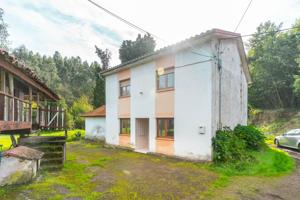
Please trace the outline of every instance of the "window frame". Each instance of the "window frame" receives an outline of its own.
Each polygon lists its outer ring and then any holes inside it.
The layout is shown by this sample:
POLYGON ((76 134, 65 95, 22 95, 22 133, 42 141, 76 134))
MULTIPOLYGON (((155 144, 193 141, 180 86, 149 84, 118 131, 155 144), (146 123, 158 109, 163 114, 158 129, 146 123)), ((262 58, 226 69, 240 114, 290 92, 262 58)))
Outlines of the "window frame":
POLYGON ((156 87, 157 91, 171 90, 174 89, 175 83, 175 70, 174 66, 169 67, 165 68, 164 69, 164 73, 165 74, 159 75, 157 70, 156 72, 156 85, 157 85, 156 87), (164 79, 165 85, 167 87, 160 88, 160 77, 164 77, 163 76, 165 77, 165 81, 164 79), (169 80, 168 75, 171 75, 169 74, 173 74, 173 82, 172 86, 169 86, 168 84, 169 80))
POLYGON ((119 83, 119 98, 121 98, 130 97, 131 93, 130 92, 131 83, 130 85, 130 79, 123 79, 125 80, 120 80, 119 83), (122 92, 122 88, 126 88, 126 92, 127 90, 126 94, 123 94, 122 92), (125 83, 123 82, 128 82, 128 85, 123 85, 122 87, 122 83, 125 83))
POLYGON ((131 131, 130 118, 121 118, 119 119, 120 121, 120 125, 119 129, 120 127, 119 134, 122 135, 130 135, 131 133, 131 131), (121 131, 123 130, 122 126, 125 120, 126 122, 127 120, 127 124, 125 125, 129 126, 125 128, 126 130, 126 132, 125 133, 121 131), (128 129, 128 133, 127 131, 128 129))
POLYGON ((156 136, 159 140, 159 138, 163 138, 174 139, 175 132, 174 129, 174 118, 157 118, 156 122, 157 124, 157 131, 156 136), (164 129, 166 133, 166 136, 161 136, 160 133, 160 129, 159 122, 160 120, 164 120, 164 129), (171 123, 168 121, 173 120, 173 136, 172 134, 170 137, 169 132, 168 130, 171 128, 167 126, 171 123))

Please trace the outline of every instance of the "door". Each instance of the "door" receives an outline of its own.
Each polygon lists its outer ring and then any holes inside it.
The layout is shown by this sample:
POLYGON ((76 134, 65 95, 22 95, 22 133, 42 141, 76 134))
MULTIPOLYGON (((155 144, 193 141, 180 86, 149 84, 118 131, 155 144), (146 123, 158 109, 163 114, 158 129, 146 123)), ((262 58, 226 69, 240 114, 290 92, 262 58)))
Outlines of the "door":
POLYGON ((149 148, 149 119, 147 118, 137 118, 136 121, 136 149, 141 150, 148 150, 149 148))
POLYGON ((295 148, 299 148, 297 146, 298 138, 299 140, 300 130, 296 130, 288 136, 288 146, 295 148))

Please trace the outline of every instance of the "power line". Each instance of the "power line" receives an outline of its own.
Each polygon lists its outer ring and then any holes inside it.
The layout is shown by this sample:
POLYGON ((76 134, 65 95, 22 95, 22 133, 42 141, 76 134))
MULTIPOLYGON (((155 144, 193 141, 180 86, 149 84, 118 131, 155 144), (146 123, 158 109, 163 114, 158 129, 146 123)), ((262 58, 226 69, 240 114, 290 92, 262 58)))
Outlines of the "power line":
MULTIPOLYGON (((154 37, 166 43, 170 43, 169 42, 162 38, 156 35, 151 33, 140 27, 132 23, 118 15, 105 8, 94 1, 92 0, 88 0, 90 3, 107 13, 112 16, 118 19, 126 24, 139 31, 144 33, 149 34, 154 37)), ((192 53, 202 56, 212 58, 214 57, 207 55, 197 52, 196 49, 190 44, 186 44, 193 49, 192 53)))
POLYGON ((214 61, 212 59, 208 59, 208 60, 199 61, 191 63, 190 63, 183 65, 179 66, 175 66, 175 68, 181 68, 193 65, 207 62, 214 61))
POLYGON ((239 26, 244 18, 244 17, 246 14, 253 0, 250 0, 250 1, 247 7, 239 21, 234 31, 235 32, 236 32, 239 26))
MULTIPOLYGON (((220 39, 229 39, 238 38, 249 37, 257 35, 262 35, 266 34, 277 33, 290 30, 296 29, 300 29, 300 27, 291 27, 289 28, 281 29, 273 31, 268 31, 259 33, 255 33, 243 35, 234 36, 230 37, 222 38, 220 39)), ((226 35, 231 35, 230 33, 226 34, 228 33, 224 33, 225 35, 228 34, 226 35)))

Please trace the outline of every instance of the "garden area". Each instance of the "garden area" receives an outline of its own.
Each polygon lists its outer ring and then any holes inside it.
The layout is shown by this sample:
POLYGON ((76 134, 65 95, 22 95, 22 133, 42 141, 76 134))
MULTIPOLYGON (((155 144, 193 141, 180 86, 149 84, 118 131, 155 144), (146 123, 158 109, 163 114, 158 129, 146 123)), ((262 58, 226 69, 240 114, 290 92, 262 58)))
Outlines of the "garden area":
MULTIPOLYGON (((258 194, 262 186, 272 186, 280 182, 283 178, 291 175, 295 168, 295 161, 283 151, 270 148, 265 145, 263 135, 248 127, 241 126, 233 130, 225 129, 217 133, 214 142, 215 154, 213 163, 190 162, 177 159, 153 155, 142 154, 122 149, 105 147, 103 143, 87 141, 83 139, 84 132, 80 130, 68 131, 67 160, 62 171, 42 172, 34 182, 23 185, 0 188, 0 199, 14 200, 19 199, 50 199, 54 200, 65 199, 82 199, 86 200, 107 199, 211 199, 239 199, 243 197, 250 197, 258 194), (248 137, 250 131, 252 135, 248 137)), ((63 135, 65 132, 41 132, 40 135, 63 135)))

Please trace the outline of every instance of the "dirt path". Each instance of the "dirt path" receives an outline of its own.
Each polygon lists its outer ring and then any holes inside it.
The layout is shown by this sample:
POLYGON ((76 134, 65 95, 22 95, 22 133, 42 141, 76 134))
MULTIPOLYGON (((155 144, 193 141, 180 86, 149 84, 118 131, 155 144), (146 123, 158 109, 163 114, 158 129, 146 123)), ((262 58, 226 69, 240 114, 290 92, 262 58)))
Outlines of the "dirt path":
POLYGON ((213 198, 215 200, 277 200, 300 200, 300 153, 291 150, 283 149, 288 152, 291 156, 295 158, 296 162, 296 170, 292 174, 281 177, 239 177, 233 180, 229 185, 229 186, 222 189, 219 192, 218 196, 213 198))
POLYGON ((299 200, 300 198, 300 153, 293 151, 285 149, 295 160, 296 162, 296 171, 291 175, 287 176, 282 179, 272 187, 268 187, 264 188, 264 190, 258 193, 258 195, 256 199, 261 200, 259 199, 270 200, 299 200))

